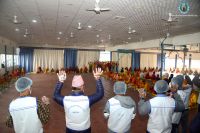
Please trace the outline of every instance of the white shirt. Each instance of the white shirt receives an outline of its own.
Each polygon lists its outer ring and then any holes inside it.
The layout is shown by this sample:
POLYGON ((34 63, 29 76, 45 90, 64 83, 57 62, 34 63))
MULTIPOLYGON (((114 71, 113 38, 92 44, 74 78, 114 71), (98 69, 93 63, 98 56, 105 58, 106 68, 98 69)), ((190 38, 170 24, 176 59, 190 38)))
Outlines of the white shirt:
POLYGON ((90 126, 90 113, 89 100, 87 96, 65 96, 63 100, 65 113, 66 121, 66 126, 70 129, 78 131, 80 131, 88 129, 90 126))
POLYGON ((135 116, 135 114, 133 114, 134 110, 134 106, 133 108, 125 108, 121 106, 119 101, 117 99, 113 98, 112 98, 108 100, 110 105, 110 112, 108 122, 108 128, 114 132, 121 133, 128 132, 126 131, 130 130, 131 125, 131 121, 135 116))
POLYGON ((12 117, 13 121, 14 129, 16 133, 43 133, 43 130, 41 122, 38 117, 37 110, 37 105, 36 98, 34 97, 24 97, 22 98, 18 98, 10 103, 9 110, 10 113, 12 117))
POLYGON ((147 131, 151 133, 171 133, 172 125, 171 126, 172 121, 172 117, 175 107, 175 100, 173 98, 166 96, 157 96, 149 100, 150 102, 151 107, 151 111, 149 115, 149 118, 147 126, 147 131))
MULTIPOLYGON (((181 118, 182 112, 174 112, 172 118, 172 123, 175 124, 179 124, 181 118)), ((178 94, 181 98, 184 103, 185 106, 186 102, 186 92, 183 90, 178 90, 177 92, 178 94)))

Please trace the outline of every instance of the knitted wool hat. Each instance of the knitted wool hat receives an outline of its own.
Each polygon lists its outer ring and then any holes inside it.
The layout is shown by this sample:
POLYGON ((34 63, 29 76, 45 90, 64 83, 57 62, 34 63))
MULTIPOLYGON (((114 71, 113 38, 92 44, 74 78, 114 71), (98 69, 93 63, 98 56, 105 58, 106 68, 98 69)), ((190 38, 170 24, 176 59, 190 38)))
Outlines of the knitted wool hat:
POLYGON ((83 84, 84 86, 84 82, 83 79, 81 75, 75 75, 73 78, 72 83, 72 87, 74 87, 78 88, 82 86, 83 84))

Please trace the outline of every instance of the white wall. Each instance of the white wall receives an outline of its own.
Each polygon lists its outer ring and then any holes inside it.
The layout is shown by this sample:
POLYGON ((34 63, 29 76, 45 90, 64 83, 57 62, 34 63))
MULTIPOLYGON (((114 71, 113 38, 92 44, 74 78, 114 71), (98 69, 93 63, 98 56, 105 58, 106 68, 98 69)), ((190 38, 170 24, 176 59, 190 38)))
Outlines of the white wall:
MULTIPOLYGON (((5 54, 5 44, 7 47, 7 52, 8 54, 12 54, 13 52, 13 47, 16 47, 16 42, 15 42, 4 37, 0 36, 0 54, 5 54)), ((0 67, 0 75, 3 75, 5 73, 5 69, 3 68, 1 68, 1 66, 0 67)), ((10 71, 12 70, 12 67, 8 67, 7 70, 10 71)), ((0 65, 1 65, 1 57, 0 59, 0 65)))
POLYGON ((7 53, 12 53, 13 47, 16 47, 16 42, 15 42, 4 37, 0 36, 0 54, 4 53, 5 47, 4 47, 6 44, 7 48, 7 53))
MULTIPOLYGON (((182 35, 171 37, 167 38, 164 43, 176 45, 184 45, 195 44, 199 44, 200 42, 200 32, 197 32, 197 33, 182 35)), ((140 42, 137 42, 124 45, 120 45, 113 47, 107 47, 106 50, 109 51, 117 51, 117 49, 133 49, 150 48, 159 47, 161 42, 163 39, 162 37, 161 39, 157 39, 140 42)))

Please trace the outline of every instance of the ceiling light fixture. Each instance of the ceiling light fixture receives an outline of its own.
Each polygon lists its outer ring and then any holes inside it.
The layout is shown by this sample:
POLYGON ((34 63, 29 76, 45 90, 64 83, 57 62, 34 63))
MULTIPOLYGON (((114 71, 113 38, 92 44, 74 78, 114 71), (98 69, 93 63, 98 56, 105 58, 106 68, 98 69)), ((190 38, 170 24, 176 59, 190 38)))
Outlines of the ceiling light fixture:
POLYGON ((15 32, 16 30, 18 33, 19 29, 20 28, 15 28, 15 32))
POLYGON ((132 30, 132 33, 135 33, 136 31, 137 30, 132 30))
POLYGON ((15 14, 13 22, 16 23, 18 23, 17 16, 15 14))
POLYGON ((122 20, 126 18, 123 16, 115 16, 114 19, 118 20, 122 20))
POLYGON ((33 19, 32 21, 33 23, 37 23, 37 20, 33 19))
POLYGON ((99 38, 99 35, 97 33, 96 37, 99 38))
POLYGON ((88 25, 88 28, 92 28, 92 26, 90 25, 88 25))
POLYGON ((110 33, 108 39, 111 40, 111 36, 110 33))
POLYGON ((75 37, 74 36, 73 32, 71 32, 70 35, 71 38, 75 37))
POLYGON ((27 36, 25 33, 24 35, 25 39, 27 36))
POLYGON ((30 34, 28 33, 28 29, 25 29, 25 35, 26 35, 30 34))
POLYGON ((62 32, 61 31, 57 33, 59 33, 61 36, 62 32))
POLYGON ((58 37, 56 38, 59 40, 62 38, 58 37))
POLYGON ((132 32, 131 27, 129 25, 128 33, 131 34, 132 32))
POLYGON ((172 13, 169 13, 168 23, 169 22, 173 21, 172 20, 172 13))
POLYGON ((78 24, 78 28, 76 29, 81 30, 82 29, 80 21, 78 24))
POLYGON ((130 34, 137 32, 135 31, 137 30, 132 30, 132 29, 129 25, 128 32, 130 34))

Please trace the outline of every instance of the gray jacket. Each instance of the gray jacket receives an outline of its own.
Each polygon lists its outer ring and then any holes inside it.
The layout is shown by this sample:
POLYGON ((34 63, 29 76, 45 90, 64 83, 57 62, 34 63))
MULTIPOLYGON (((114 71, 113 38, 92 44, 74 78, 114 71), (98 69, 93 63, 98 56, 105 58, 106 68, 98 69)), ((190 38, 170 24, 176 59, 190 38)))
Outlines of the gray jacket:
MULTIPOLYGON (((140 115, 145 115, 151 112, 151 106, 149 101, 145 101, 144 99, 140 99, 139 103, 138 104, 138 110, 140 115)), ((178 112, 182 112, 185 108, 184 104, 180 96, 176 93, 174 94, 175 104, 175 110, 173 111, 178 112)))
MULTIPOLYGON (((119 101, 121 106, 125 108, 129 109, 134 107, 133 115, 137 114, 136 113, 136 104, 134 100, 129 96, 126 96, 116 95, 114 98, 119 101)), ((109 100, 106 104, 105 108, 104 109, 104 115, 106 118, 106 114, 110 114, 110 107, 109 100)), ((109 133, 115 133, 109 129, 108 130, 109 133)), ((130 129, 126 129, 129 131, 127 133, 131 132, 130 131, 130 129)))

